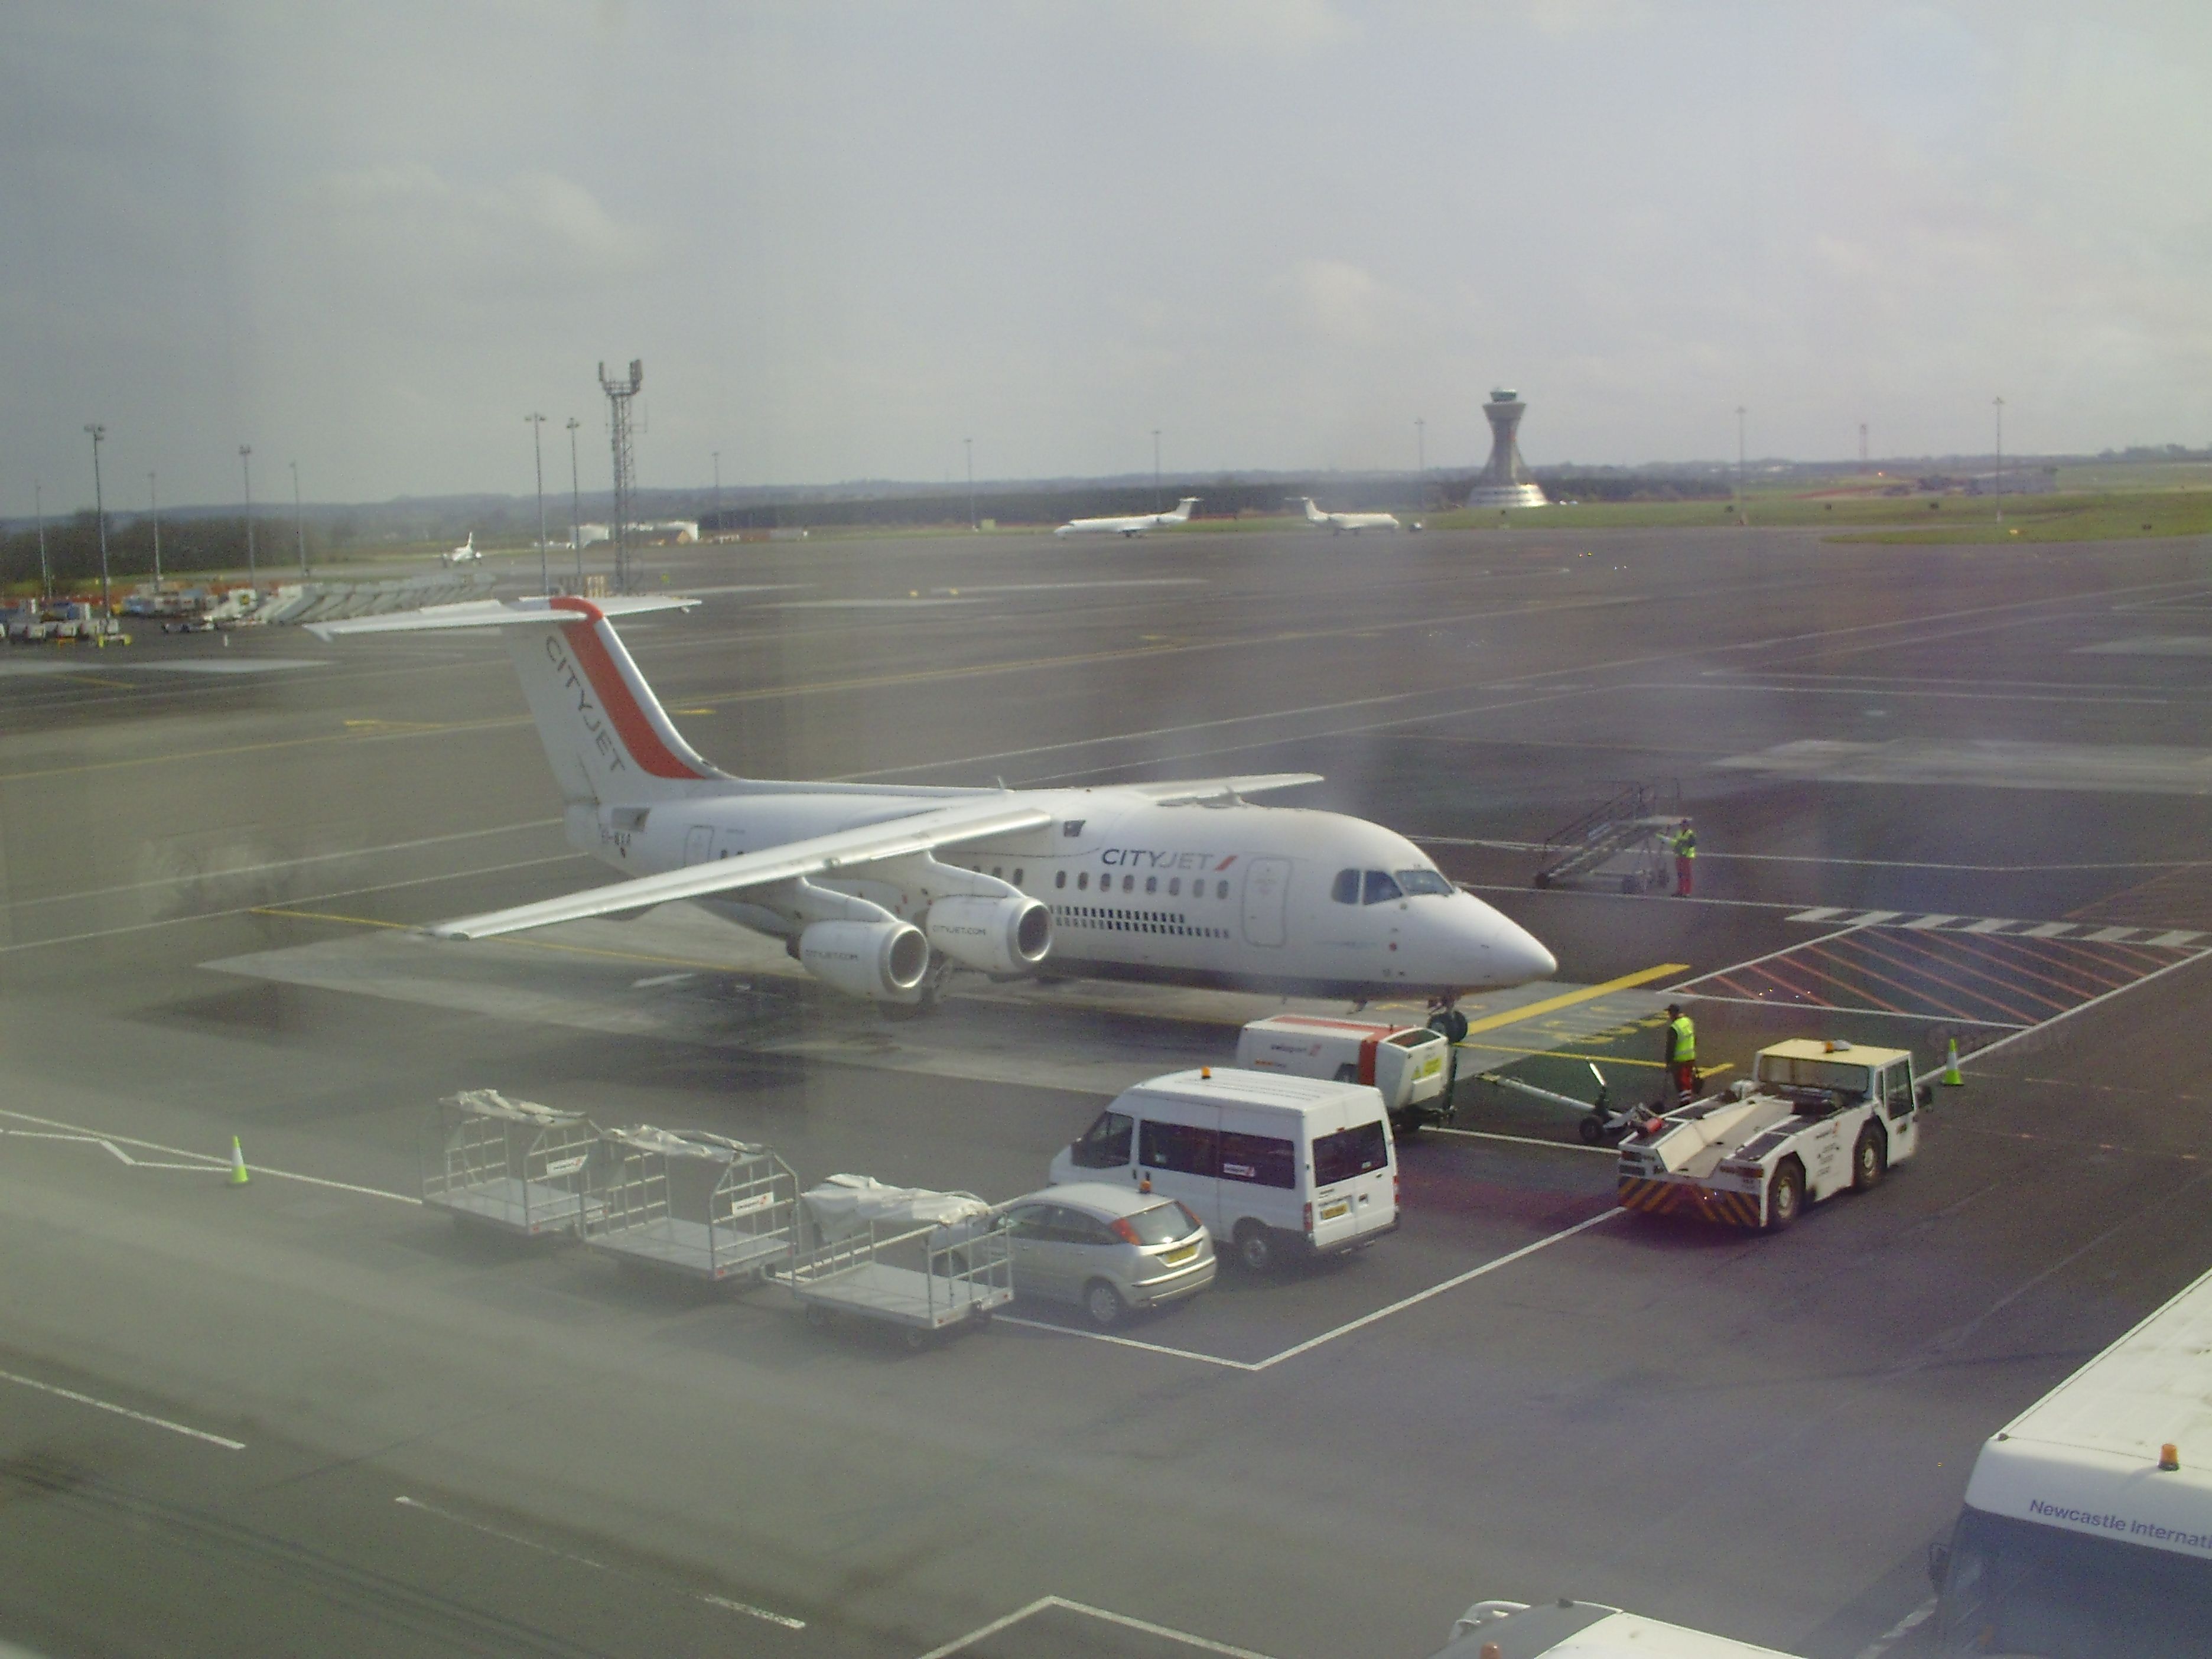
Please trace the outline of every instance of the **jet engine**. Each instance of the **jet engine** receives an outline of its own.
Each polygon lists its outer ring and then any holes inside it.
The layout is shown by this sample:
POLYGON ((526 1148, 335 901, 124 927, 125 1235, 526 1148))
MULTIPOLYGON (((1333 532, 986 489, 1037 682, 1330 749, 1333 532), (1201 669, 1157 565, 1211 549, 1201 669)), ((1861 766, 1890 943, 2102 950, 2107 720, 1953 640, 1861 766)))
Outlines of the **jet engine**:
POLYGON ((808 924, 798 936, 798 958, 811 975, 840 992, 872 1000, 901 1003, 916 1002, 930 962, 930 945, 921 931, 909 924, 893 920, 879 921, 826 921, 808 924))
POLYGON ((1031 971, 1043 961, 1051 947, 1052 925, 1048 907, 1032 898, 951 895, 933 900, 924 921, 930 945, 960 964, 995 975, 1019 975, 1031 971))

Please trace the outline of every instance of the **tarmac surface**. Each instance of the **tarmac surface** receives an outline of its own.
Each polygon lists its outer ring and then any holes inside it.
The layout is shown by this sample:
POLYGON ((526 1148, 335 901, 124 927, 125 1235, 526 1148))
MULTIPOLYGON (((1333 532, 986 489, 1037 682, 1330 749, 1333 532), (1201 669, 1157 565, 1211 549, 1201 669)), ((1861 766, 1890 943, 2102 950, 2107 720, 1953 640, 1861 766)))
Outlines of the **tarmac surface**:
POLYGON ((2212 548, 2199 541, 2023 548, 1847 547, 1756 530, 1359 537, 1198 533, 1081 544, 1011 535, 653 550, 645 585, 703 595, 700 610, 623 629, 640 664, 700 750, 746 775, 1013 785, 1310 769, 1328 781, 1284 798, 1388 823, 1553 947, 1559 981, 1474 1000, 1464 1068, 1631 1100, 1656 1088, 1660 1011, 1679 991, 1722 1083, 1779 1036, 1834 1036, 1969 1056, 1909 1166, 1769 1238, 1625 1216, 1568 1111, 1469 1081, 1455 1126, 1403 1145, 1404 1228, 1358 1255, 1212 1291, 1102 1339, 1039 1307, 916 1354, 872 1328, 812 1328, 775 1288, 715 1294, 637 1279, 578 1246, 483 1238, 423 1209, 419 1144, 434 1102, 462 1087, 770 1143, 810 1182, 836 1170, 1009 1199, 1128 1080, 1232 1054, 1236 1025, 1281 1000, 1106 984, 962 985, 937 1015, 892 1022, 794 982, 781 954, 683 907, 472 945, 428 941, 416 925, 549 896, 603 878, 560 841, 556 797, 501 648, 480 636, 155 636, 114 654, 25 647, 0 657, 0 969, 9 1041, 0 1115, 0 1637, 49 1653, 996 1655, 1427 1655, 1468 1601, 1574 1594, 1820 1659, 1908 1656, 1924 1635, 1924 1548, 1948 1528, 1980 1441, 2212 1261, 2202 1019, 2212 965, 2212 548), (1698 825, 1694 896, 1530 886, 1545 836, 1631 781, 1698 825), (227 1183, 234 1134, 254 1174, 227 1183))

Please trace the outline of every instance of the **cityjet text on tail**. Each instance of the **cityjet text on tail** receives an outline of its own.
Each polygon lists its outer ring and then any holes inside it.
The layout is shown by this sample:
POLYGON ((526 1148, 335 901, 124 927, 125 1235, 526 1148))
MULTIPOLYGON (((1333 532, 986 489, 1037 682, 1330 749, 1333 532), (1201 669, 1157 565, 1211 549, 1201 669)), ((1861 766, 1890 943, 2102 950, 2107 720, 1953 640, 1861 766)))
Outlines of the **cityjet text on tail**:
POLYGON ((1121 517, 1085 518, 1074 520, 1057 528, 1053 533, 1058 538, 1093 534, 1115 534, 1133 538, 1152 530, 1187 524, 1200 497, 1182 497, 1176 508, 1169 512, 1121 517))
POLYGON ((852 996, 898 1005, 934 1000, 955 967, 1004 978, 1051 972, 1348 997, 1422 996, 1447 1007, 1465 994, 1551 976, 1553 956, 1516 923, 1449 882, 1409 841, 1374 823, 1333 812, 1253 805, 1249 796, 1320 781, 1308 773, 1044 789, 913 787, 747 779, 711 767, 678 734, 616 632, 613 616, 690 607, 688 599, 556 599, 480 602, 309 626, 322 637, 422 629, 495 628, 507 642, 562 797, 568 840, 623 878, 563 896, 434 925, 431 933, 471 939, 690 899, 742 926, 777 938, 816 978, 852 996))
POLYGON ((1338 534, 1347 532, 1357 534, 1366 530, 1399 531, 1402 526, 1397 518, 1389 512, 1363 513, 1325 512, 1317 507, 1313 498, 1302 497, 1306 522, 1317 528, 1327 528, 1338 534))

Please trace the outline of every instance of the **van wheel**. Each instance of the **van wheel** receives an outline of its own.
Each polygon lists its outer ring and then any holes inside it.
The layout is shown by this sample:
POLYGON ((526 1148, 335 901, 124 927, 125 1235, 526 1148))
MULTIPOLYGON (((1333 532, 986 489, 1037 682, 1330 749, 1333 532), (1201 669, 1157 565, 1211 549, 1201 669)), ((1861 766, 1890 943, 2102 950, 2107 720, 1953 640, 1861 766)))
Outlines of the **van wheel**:
POLYGON ((1255 1221, 1248 1220, 1237 1224, 1234 1236, 1237 1260, 1245 1270, 1256 1274, 1270 1273, 1279 1263, 1279 1254, 1272 1230, 1255 1221))
POLYGON ((1793 1158, 1784 1163, 1777 1170, 1769 1184, 1767 1198, 1767 1218, 1764 1230, 1777 1232, 1786 1229, 1796 1220, 1802 1209, 1804 1176, 1802 1166, 1793 1158))
POLYGON ((1869 1124, 1863 1130, 1855 1147, 1852 1184, 1855 1191, 1869 1191, 1881 1182, 1887 1171, 1886 1138, 1876 1126, 1869 1124))
POLYGON ((1100 1329, 1109 1328, 1120 1322, 1126 1311, 1121 1297, 1112 1285, 1103 1279, 1094 1279, 1085 1287, 1083 1302, 1085 1310, 1092 1325, 1100 1329))

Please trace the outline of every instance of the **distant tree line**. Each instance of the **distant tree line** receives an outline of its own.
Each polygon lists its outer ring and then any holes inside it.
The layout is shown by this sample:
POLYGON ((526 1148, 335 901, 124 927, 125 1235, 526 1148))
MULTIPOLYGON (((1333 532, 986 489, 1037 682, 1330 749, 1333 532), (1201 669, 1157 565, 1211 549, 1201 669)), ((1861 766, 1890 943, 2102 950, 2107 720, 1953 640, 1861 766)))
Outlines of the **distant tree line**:
MULTIPOLYGON (((161 522, 161 565, 165 576, 246 567, 246 519, 239 517, 183 516, 161 522)), ((96 514, 88 509, 48 520, 45 529, 46 560, 55 591, 87 592, 97 586, 100 566, 96 514)), ((151 577, 154 568, 154 524, 149 514, 125 520, 111 515, 106 526, 110 582, 127 588, 151 577)), ((256 563, 264 580, 297 574, 299 555, 293 521, 255 515, 256 563)), ((35 527, 0 537, 0 583, 15 591, 36 591, 40 577, 40 538, 35 527)), ((307 553, 311 564, 340 544, 331 526, 310 522, 306 526, 307 553)))

